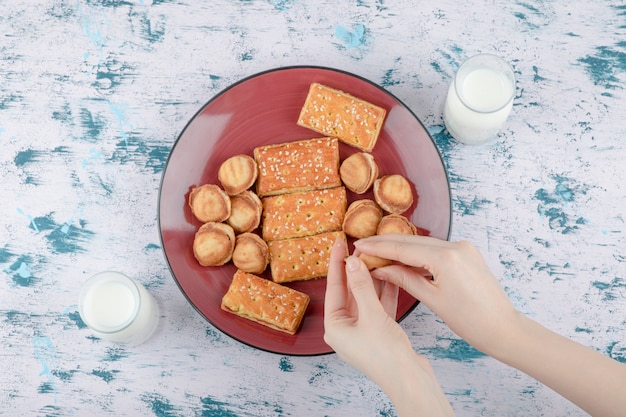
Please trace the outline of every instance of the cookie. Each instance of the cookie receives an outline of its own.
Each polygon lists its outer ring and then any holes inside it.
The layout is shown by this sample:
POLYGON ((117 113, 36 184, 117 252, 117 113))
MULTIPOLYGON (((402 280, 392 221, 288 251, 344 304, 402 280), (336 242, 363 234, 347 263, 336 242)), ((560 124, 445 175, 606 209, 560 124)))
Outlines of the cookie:
POLYGON ((346 158, 340 165, 340 176, 343 183, 349 190, 357 194, 362 194, 368 191, 378 177, 379 169, 377 164, 374 160, 373 155, 363 152, 358 152, 346 158))
POLYGON ((214 222, 209 222, 202 225, 195 234, 193 244, 193 255, 202 266, 219 266, 223 265, 231 260, 235 244, 235 234, 233 228, 224 223, 214 222))
POLYGON ((269 262, 269 251, 267 243, 257 234, 248 232, 237 235, 234 250, 232 256, 232 260, 235 266, 239 269, 246 272, 258 274, 262 273, 266 268, 269 262))
POLYGON ((230 197, 231 203, 231 213, 226 222, 234 229, 236 233, 241 233, 250 232, 259 227, 262 215, 262 203, 259 197, 252 191, 246 190, 239 194, 230 197))
POLYGON ((402 215, 398 214, 389 214, 381 218, 378 226, 376 234, 393 234, 391 233, 413 235, 417 234, 417 228, 409 219, 402 215))
POLYGON ((262 199, 263 207, 262 237, 267 241, 307 236, 324 232, 341 230, 347 203, 347 195, 344 187, 336 187, 336 188, 307 191, 267 197, 262 199))
POLYGON ((252 187, 256 180, 258 175, 258 171, 256 162, 250 155, 240 154, 231 157, 225 160, 220 166, 218 172, 218 179, 226 193, 232 196, 240 193, 252 187))
POLYGON ((317 83, 312 83, 297 121, 298 125, 328 136, 336 137, 341 141, 349 145, 368 152, 374 148, 383 125, 386 114, 386 110, 381 107, 336 89, 317 83))
POLYGON ((408 210, 414 202, 411 184, 404 176, 398 174, 394 174, 384 176, 376 180, 373 187, 374 195, 376 201, 382 209, 390 213, 401 214, 408 210))
POLYGON ((341 180, 339 174, 339 150, 337 138, 321 138, 302 140, 278 144, 261 146, 254 149, 254 157, 259 169, 259 173, 257 181, 257 194, 261 197, 294 192, 337 187, 341 185, 341 180))
POLYGON ((218 185, 212 184, 205 184, 198 187, 193 188, 189 194, 188 203, 194 216, 203 223, 210 222, 220 222, 224 221, 230 216, 231 208, 231 201, 229 196, 218 185))
POLYGON ((243 271, 237 270, 226 293, 223 297, 220 306, 222 310, 239 316, 279 331, 285 332, 292 335, 296 333, 301 323, 311 298, 306 294, 243 271))
POLYGON ((327 275, 330 258, 330 252, 335 241, 338 237, 346 240, 345 232, 340 231, 336 232, 330 232, 298 238, 278 240, 268 242, 270 253, 270 268, 274 282, 281 283, 306 280, 321 277, 327 275))
POLYGON ((358 239, 368 237, 376 234, 379 224, 383 215, 382 210, 374 201, 367 199, 357 200, 351 203, 346 212, 342 226, 343 230, 347 235, 358 239))

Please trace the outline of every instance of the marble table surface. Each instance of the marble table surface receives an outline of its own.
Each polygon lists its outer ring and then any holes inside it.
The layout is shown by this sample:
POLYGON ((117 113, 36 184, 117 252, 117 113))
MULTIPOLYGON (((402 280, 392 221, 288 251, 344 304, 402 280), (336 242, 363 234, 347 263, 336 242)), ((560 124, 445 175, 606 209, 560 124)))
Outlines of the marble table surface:
MULTIPOLYGON (((164 257, 156 219, 159 184, 170 149, 188 120, 213 96, 240 79, 268 69, 293 65, 320 65, 352 72, 381 85, 400 99, 423 121, 443 156, 449 174, 453 208, 452 240, 468 239, 478 246, 518 309, 548 327, 624 363, 626 359, 626 59, 626 7, 622 0, 572 1, 525 0, 459 1, 358 0, 354 1, 242 0, 187 1, 173 0, 100 0, 20 1, 0 0, 0 339, 0 415, 12 416, 392 416, 396 414, 388 398, 372 383, 333 354, 301 357, 269 353, 241 344, 215 328, 195 311, 176 285, 164 257), (485 146, 465 146, 452 141, 442 122, 442 104, 454 73, 463 59, 480 52, 496 53, 511 63, 518 81, 512 115, 498 138, 485 146), (89 276, 106 268, 122 271, 142 282, 160 303, 159 330, 148 342, 133 348, 95 338, 77 313, 77 292, 89 276)), ((460 416, 579 416, 585 413, 534 380, 478 352, 454 334, 426 307, 419 305, 402 323, 416 350, 430 359, 447 396, 460 416)))

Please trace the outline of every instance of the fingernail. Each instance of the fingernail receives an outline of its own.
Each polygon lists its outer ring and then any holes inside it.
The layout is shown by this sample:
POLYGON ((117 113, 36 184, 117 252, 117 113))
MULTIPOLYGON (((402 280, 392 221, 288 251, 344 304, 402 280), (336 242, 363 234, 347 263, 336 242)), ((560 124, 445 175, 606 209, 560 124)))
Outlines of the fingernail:
POLYGON ((347 271, 353 272, 358 270, 360 267, 360 261, 357 257, 353 256, 349 256, 346 260, 346 267, 347 271))

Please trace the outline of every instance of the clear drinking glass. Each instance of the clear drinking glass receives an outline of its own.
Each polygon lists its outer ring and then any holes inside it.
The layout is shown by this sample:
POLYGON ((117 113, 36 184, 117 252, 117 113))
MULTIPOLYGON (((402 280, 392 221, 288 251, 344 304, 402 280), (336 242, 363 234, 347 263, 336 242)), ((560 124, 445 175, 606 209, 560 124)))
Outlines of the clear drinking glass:
POLYGON ((457 141, 467 144, 482 144, 496 137, 498 133, 506 121, 511 111, 515 94, 516 84, 514 73, 510 65, 500 57, 490 54, 479 54, 468 59, 460 66, 448 91, 443 114, 444 122, 448 131, 457 141))
POLYGON ((157 328, 159 313, 158 305, 156 301, 143 285, 121 273, 112 271, 105 271, 90 277, 82 287, 79 296, 79 313, 83 321, 100 338, 115 342, 133 345, 137 345, 147 340, 157 328))

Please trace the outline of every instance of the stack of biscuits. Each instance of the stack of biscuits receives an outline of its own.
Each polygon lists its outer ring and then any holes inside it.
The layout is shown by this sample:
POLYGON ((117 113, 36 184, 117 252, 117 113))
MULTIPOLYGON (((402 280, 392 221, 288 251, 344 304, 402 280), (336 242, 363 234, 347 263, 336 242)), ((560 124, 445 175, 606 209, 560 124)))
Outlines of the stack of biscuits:
MULTIPOLYGON (((410 208, 414 201, 411 185, 405 177, 396 174, 379 177, 379 169, 371 152, 378 139, 386 114, 384 109, 340 91, 317 83, 312 83, 296 124, 325 135, 317 138, 256 147, 252 155, 236 155, 223 162, 218 171, 219 184, 206 184, 191 190, 188 201, 192 212, 203 224, 194 236, 193 253, 202 266, 220 266, 232 261, 237 270, 221 304, 222 309, 292 335, 297 331, 310 299, 308 295, 282 285, 290 282, 314 279, 327 275, 331 249, 335 239, 359 238, 385 233, 416 233, 417 229, 402 214, 410 208), (355 147, 359 150, 341 162, 339 155, 339 142, 355 147), (373 188, 374 199, 359 199, 348 205, 348 193, 363 195, 373 188), (271 281, 258 276, 270 265, 271 281)), ((369 268, 386 265, 385 260, 361 255, 369 268)))

